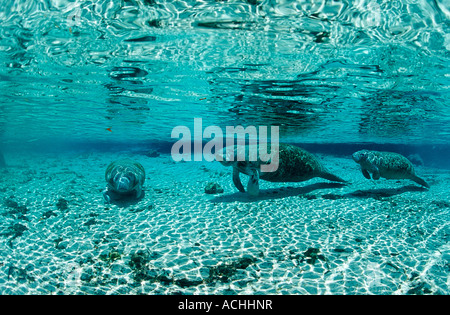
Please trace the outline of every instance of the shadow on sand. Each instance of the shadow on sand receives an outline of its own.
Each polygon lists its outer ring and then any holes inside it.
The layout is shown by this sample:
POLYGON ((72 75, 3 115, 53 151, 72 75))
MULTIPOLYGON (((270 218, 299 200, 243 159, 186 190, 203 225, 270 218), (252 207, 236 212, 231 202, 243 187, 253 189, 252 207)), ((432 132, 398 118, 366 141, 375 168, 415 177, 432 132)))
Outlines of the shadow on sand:
POLYGON ((136 198, 133 196, 122 196, 122 198, 118 199, 111 199, 110 204, 116 205, 117 206, 121 208, 125 208, 133 206, 137 204, 142 200, 144 199, 146 194, 144 190, 140 198, 136 198))
POLYGON ((217 196, 210 200, 212 202, 224 202, 224 203, 237 201, 242 202, 252 202, 273 199, 277 199, 294 196, 303 196, 309 199, 315 199, 319 198, 332 200, 354 198, 371 198, 375 199, 386 198, 408 192, 423 192, 428 191, 428 189, 412 185, 405 186, 398 188, 388 188, 376 189, 358 190, 344 194, 333 194, 331 193, 317 196, 309 193, 317 190, 324 189, 341 188, 348 185, 340 183, 318 183, 300 187, 287 187, 275 189, 262 189, 258 197, 250 196, 246 193, 237 192, 232 194, 217 196))
POLYGON ((361 190, 357 190, 353 192, 342 195, 342 197, 359 198, 383 198, 390 197, 401 194, 407 192, 425 192, 429 189, 412 185, 408 185, 398 188, 389 188, 375 189, 361 190))
POLYGON ((277 199, 294 196, 304 195, 312 192, 313 191, 322 189, 339 188, 346 186, 346 184, 338 183, 316 183, 310 185, 299 187, 287 187, 271 189, 261 189, 259 196, 251 196, 246 193, 237 192, 232 194, 226 195, 217 196, 210 200, 212 202, 232 202, 236 201, 245 202, 250 202, 273 199, 277 199))

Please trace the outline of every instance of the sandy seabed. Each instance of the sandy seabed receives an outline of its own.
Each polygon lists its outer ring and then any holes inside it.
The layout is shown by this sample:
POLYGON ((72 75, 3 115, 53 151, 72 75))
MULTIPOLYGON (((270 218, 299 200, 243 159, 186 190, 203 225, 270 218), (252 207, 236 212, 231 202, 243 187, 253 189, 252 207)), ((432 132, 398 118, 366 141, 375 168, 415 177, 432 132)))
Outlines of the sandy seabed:
POLYGON ((448 196, 449 170, 416 166, 417 173, 430 183, 431 189, 426 190, 407 180, 366 180, 350 157, 318 156, 333 173, 352 182, 348 185, 332 183, 320 178, 301 183, 275 183, 261 182, 261 195, 253 198, 236 190, 231 181, 231 169, 214 162, 173 162, 169 154, 152 157, 128 152, 106 153, 73 153, 58 154, 22 155, 4 154, 8 167, 0 170, 0 294, 450 294, 450 201, 448 196), (105 187, 104 171, 111 161, 126 157, 139 161, 146 168, 145 196, 138 202, 126 202, 106 205, 101 192, 105 187), (215 182, 223 188, 223 193, 207 194, 204 187, 215 182))

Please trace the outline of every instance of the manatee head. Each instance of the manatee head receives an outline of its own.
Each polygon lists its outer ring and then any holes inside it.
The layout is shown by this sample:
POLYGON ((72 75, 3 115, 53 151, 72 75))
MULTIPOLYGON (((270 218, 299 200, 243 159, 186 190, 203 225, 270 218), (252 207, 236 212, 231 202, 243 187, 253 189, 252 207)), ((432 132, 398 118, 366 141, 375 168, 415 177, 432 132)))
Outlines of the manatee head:
POLYGON ((220 150, 219 149, 216 153, 215 151, 215 159, 223 165, 229 167, 227 166, 232 166, 235 162, 236 161, 235 150, 234 148, 224 148, 220 150))
POLYGON ((232 166, 236 170, 242 173, 249 175, 254 174, 253 170, 260 169, 261 162, 258 158, 258 153, 256 145, 237 145, 227 147, 219 151, 215 154, 216 158, 222 165, 227 166, 232 166))
POLYGON ((352 156, 353 160, 357 163, 361 163, 367 161, 367 160, 369 156, 369 151, 367 150, 356 151, 352 156))
POLYGON ((217 161, 219 161, 222 165, 227 166, 235 166, 238 161, 242 161, 245 160, 245 156, 241 157, 241 151, 244 149, 238 146, 229 146, 222 149, 215 153, 215 157, 217 161))
POLYGON ((109 183, 112 189, 118 193, 124 194, 132 191, 135 186, 136 186, 137 182, 136 177, 133 172, 129 171, 125 169, 120 169, 122 170, 117 170, 115 174, 110 178, 109 183))
POLYGON ((220 162, 224 166, 244 166, 258 167, 261 163, 258 157, 258 147, 255 145, 236 145, 234 146, 229 146, 222 149, 215 153, 216 160, 220 162))

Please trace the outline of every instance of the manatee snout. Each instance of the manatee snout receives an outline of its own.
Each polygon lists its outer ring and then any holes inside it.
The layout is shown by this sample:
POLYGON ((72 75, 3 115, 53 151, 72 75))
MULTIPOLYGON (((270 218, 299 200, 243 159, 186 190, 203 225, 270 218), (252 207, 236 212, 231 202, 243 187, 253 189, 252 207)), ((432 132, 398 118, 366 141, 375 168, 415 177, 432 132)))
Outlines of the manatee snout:
POLYGON ((134 178, 131 177, 133 176, 127 175, 123 175, 117 174, 113 181, 115 188, 116 191, 120 193, 125 193, 131 191, 134 185, 134 178))
POLYGON ((353 159, 356 163, 359 163, 366 159, 367 155, 366 151, 365 150, 361 150, 363 151, 360 151, 353 153, 352 157, 353 159))
POLYGON ((235 161, 235 151, 228 150, 225 148, 223 148, 215 153, 215 159, 223 165, 227 167, 230 166, 232 166, 235 161))

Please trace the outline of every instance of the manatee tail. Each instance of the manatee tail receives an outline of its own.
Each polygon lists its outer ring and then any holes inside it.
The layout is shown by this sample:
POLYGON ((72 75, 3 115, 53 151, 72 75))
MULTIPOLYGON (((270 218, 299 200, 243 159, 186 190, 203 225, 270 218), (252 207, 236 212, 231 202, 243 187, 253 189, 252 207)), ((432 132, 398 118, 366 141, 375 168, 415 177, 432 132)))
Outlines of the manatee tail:
POLYGON ((330 173, 326 170, 323 170, 318 176, 325 179, 336 182, 348 183, 349 182, 337 176, 330 173))
POLYGON ((417 176, 414 176, 410 179, 422 186, 427 187, 425 188, 430 188, 429 184, 427 183, 421 178, 417 176))

